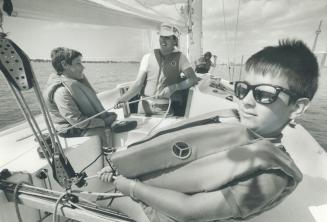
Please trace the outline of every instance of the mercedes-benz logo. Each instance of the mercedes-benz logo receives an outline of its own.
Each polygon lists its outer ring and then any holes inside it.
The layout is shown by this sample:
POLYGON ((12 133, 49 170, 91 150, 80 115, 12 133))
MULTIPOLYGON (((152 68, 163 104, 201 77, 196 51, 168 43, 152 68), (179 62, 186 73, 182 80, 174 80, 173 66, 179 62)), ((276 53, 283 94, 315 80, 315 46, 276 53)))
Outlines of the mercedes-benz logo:
POLYGON ((173 155, 180 159, 184 160, 185 159, 189 158, 191 154, 192 150, 190 146, 189 148, 189 145, 184 142, 176 142, 172 147, 172 151, 173 155))

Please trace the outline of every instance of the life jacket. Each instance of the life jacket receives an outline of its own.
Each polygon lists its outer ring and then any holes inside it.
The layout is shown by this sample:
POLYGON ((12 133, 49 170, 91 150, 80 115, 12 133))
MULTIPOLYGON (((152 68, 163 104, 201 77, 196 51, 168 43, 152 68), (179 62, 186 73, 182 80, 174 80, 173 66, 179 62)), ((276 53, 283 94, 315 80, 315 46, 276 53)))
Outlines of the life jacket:
POLYGON ((154 54, 150 54, 149 60, 146 80, 146 84, 144 90, 144 96, 153 96, 158 91, 160 91, 167 86, 184 81, 180 76, 181 71, 179 65, 179 63, 181 52, 177 51, 165 56, 161 55, 160 50, 156 48, 153 53, 154 54))
MULTIPOLYGON (((178 83, 184 80, 180 75, 181 72, 179 62, 180 64, 180 60, 181 52, 175 51, 165 56, 161 54, 160 49, 156 49, 149 55, 148 62, 147 74, 144 86, 141 94, 147 96, 152 96, 159 92, 166 87, 170 85, 178 83)), ((154 114, 161 114, 165 113, 168 107, 169 100, 165 98, 151 98, 153 99, 144 100, 139 103, 138 112, 140 113, 144 113, 149 115, 154 114)), ((185 91, 177 91, 169 98, 173 101, 177 101, 181 103, 185 98, 185 91)))
POLYGON ((288 184, 285 190, 272 202, 261 209, 266 210, 278 204, 282 199, 293 191, 302 179, 302 174, 288 154, 273 144, 267 139, 261 137, 252 131, 238 123, 222 123, 220 120, 225 117, 221 110, 179 122, 166 128, 161 131, 142 140, 128 146, 127 150, 113 154, 111 159, 119 173, 129 178, 137 178, 147 184, 158 187, 170 189, 190 194, 194 193, 214 191, 226 186, 231 183, 253 177, 261 173, 282 173, 288 180, 288 184))
MULTIPOLYGON (((55 91, 60 87, 64 87, 68 90, 79 109, 82 114, 88 117, 90 117, 104 110, 104 108, 96 95, 96 93, 88 81, 85 76, 82 80, 76 80, 59 76, 55 74, 51 74, 45 88, 44 93, 45 102, 48 107, 54 123, 59 124, 69 124, 60 114, 56 104, 55 104, 53 99, 55 91)), ((101 116, 104 118, 106 116, 101 116)))

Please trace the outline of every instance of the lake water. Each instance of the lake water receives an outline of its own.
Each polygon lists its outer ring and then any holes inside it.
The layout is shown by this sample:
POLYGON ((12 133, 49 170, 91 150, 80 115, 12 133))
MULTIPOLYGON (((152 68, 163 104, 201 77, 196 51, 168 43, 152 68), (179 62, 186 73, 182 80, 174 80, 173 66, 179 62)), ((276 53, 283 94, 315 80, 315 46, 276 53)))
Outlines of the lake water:
MULTIPOLYGON (((134 80, 136 76, 139 64, 137 63, 85 63, 85 73, 91 83, 98 92, 101 91, 115 88, 117 84, 134 80)), ((327 152, 327 70, 325 67, 321 72, 319 89, 312 102, 311 106, 302 118, 298 120, 313 136, 327 152)), ((0 130, 10 127, 11 124, 16 124, 24 119, 24 118, 2 74, 0 74, 0 130)), ((49 75, 53 70, 50 62, 33 62, 34 71, 38 79, 41 89, 44 85, 49 75)), ((230 70, 230 72, 226 71, 226 66, 220 66, 211 71, 212 73, 221 75, 223 78, 237 80, 240 78, 240 73, 237 71, 230 70), (225 72, 225 76, 221 74, 225 72)), ((31 106, 33 113, 38 114, 38 104, 32 91, 30 92, 26 92, 26 99, 29 104, 34 104, 31 106)))

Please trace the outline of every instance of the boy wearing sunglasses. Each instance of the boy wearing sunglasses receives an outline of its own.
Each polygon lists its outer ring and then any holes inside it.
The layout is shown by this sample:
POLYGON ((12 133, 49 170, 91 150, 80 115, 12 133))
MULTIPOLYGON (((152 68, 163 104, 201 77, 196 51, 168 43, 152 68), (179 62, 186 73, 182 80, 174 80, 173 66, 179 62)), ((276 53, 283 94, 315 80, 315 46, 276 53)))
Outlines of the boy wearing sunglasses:
POLYGON ((280 42, 278 47, 267 47, 253 55, 246 61, 246 75, 244 81, 235 83, 235 94, 239 101, 239 110, 241 123, 258 133, 264 137, 280 137, 283 129, 289 122, 302 115, 309 106, 318 86, 318 65, 315 57, 311 51, 300 41, 294 41, 286 40, 280 42))
MULTIPOLYGON (((308 107, 317 89, 318 83, 318 65, 315 57, 303 42, 292 40, 279 41, 279 46, 267 47, 250 57, 246 63, 246 75, 244 81, 235 82, 235 94, 239 101, 240 122, 263 137, 274 138, 274 143, 280 144, 283 128, 292 120, 303 114, 308 107)), ((121 192, 141 202, 144 212, 136 214, 126 212, 137 221, 171 221, 212 221, 230 219, 243 220, 263 212, 278 204, 286 195, 284 191, 292 181, 283 175, 277 173, 265 172, 234 182, 228 183, 216 190, 208 192, 201 192, 189 195, 178 191, 151 186, 138 181, 131 180, 119 175, 115 181, 116 188, 121 192)), ((301 180, 301 174, 291 159, 281 146, 277 146, 275 151, 271 149, 271 153, 276 152, 288 161, 301 180)), ((112 171, 108 168, 104 168, 100 173, 100 179, 107 182, 112 181, 112 171)), ((118 209, 122 201, 114 200, 112 207, 118 209)), ((137 209, 141 205, 136 205, 134 209, 137 209)), ((238 163, 233 163, 236 169, 238 163)))

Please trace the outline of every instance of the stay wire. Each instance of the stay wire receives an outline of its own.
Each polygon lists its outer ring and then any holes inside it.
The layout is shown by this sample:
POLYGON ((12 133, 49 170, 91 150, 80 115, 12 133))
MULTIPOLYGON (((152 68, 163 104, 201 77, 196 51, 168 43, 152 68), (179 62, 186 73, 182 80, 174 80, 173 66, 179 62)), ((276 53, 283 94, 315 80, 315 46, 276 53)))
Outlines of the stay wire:
MULTIPOLYGON (((235 64, 235 60, 237 44, 238 31, 239 21, 240 5, 240 0, 238 2, 237 18, 236 19, 235 33, 234 38, 234 53, 233 51, 234 57, 234 66, 235 64)), ((234 72, 233 73, 234 75, 234 72)), ((233 82, 233 79, 232 80, 233 82)))
POLYGON ((228 66, 230 65, 229 56, 230 52, 229 54, 228 39, 228 37, 226 24, 226 20, 225 7, 224 0, 222 0, 222 9, 223 13, 224 27, 224 34, 226 46, 228 59, 228 66))

